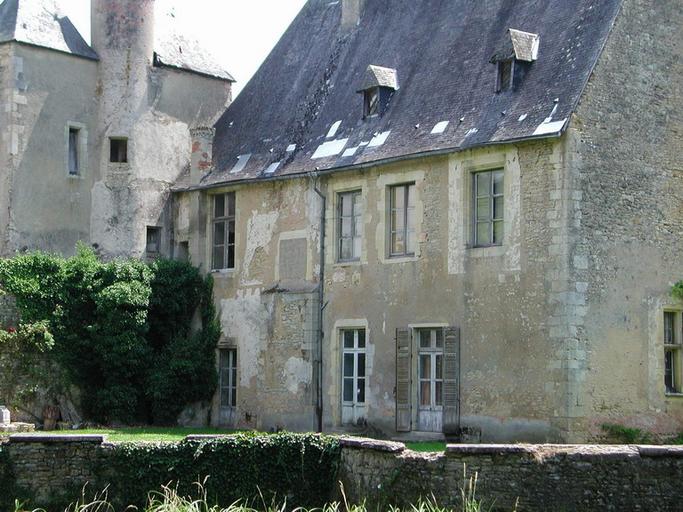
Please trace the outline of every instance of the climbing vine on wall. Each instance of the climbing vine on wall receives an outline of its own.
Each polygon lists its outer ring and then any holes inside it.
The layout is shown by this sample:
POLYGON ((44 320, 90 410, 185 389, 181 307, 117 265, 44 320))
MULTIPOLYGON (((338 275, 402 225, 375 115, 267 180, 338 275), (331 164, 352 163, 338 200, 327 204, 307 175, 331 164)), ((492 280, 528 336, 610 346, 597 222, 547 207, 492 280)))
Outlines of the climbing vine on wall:
POLYGON ((64 371, 69 384, 79 387, 85 418, 100 422, 149 423, 172 424, 184 407, 194 402, 210 400, 216 386, 214 347, 220 334, 212 301, 212 282, 188 263, 162 260, 148 264, 137 260, 100 261, 91 249, 79 245, 76 256, 67 258, 41 253, 32 253, 0 261, 0 288, 15 297, 22 319, 27 324, 45 325, 54 342, 49 355, 64 371), (196 314, 198 329, 191 329, 196 314))
POLYGON ((683 300, 683 281, 680 281, 674 285, 672 289, 672 296, 677 299, 679 300, 683 300))

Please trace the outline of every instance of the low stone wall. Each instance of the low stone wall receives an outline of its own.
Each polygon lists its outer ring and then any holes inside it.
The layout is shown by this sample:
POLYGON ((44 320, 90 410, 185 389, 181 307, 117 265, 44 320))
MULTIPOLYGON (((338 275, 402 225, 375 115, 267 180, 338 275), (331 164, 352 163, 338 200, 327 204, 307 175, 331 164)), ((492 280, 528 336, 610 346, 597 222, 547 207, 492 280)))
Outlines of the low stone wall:
POLYGON ((461 498, 460 491, 473 476, 477 474, 477 495, 498 510, 512 511, 516 504, 518 511, 649 511, 683 511, 683 447, 664 446, 514 445, 449 445, 445 453, 419 453, 405 449, 402 444, 353 439, 343 439, 341 475, 347 497, 353 501, 367 499, 374 503, 411 503, 419 496, 436 496, 441 505, 457 505, 461 498))
MULTIPOLYGON (((518 512, 531 511, 678 511, 683 509, 683 447, 661 446, 469 445, 449 445, 445 453, 420 453, 409 450, 401 443, 342 437, 340 478, 348 500, 354 502, 366 500, 371 504, 406 503, 414 502, 421 496, 436 496, 441 505, 459 505, 461 489, 470 476, 478 475, 476 494, 497 510, 512 511, 516 503, 518 512)), ((17 487, 31 493, 40 502, 49 502, 62 497, 64 492, 72 493, 88 483, 93 490, 108 483, 95 481, 113 447, 104 436, 63 436, 22 434, 12 436, 0 448, 8 453, 17 487)))

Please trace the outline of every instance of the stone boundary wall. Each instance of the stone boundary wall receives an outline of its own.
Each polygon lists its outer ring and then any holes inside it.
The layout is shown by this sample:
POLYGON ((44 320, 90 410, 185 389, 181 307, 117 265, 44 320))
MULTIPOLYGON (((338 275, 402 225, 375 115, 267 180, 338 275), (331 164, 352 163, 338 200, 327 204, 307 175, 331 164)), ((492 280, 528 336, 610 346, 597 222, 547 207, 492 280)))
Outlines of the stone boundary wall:
MULTIPOLYGON (((446 453, 420 453, 409 450, 401 443, 355 438, 342 438, 340 478, 348 501, 377 504, 384 510, 383 504, 415 502, 420 496, 437 496, 440 505, 458 505, 464 480, 464 467, 468 478, 478 473, 477 495, 496 510, 512 511, 516 502, 518 512, 531 511, 674 511, 683 509, 683 447, 665 446, 579 445, 448 445, 446 453)), ((103 464, 114 445, 106 442, 106 436, 18 434, 0 442, 0 448, 8 453, 17 487, 31 491, 37 500, 48 501, 79 489, 88 482, 90 488, 102 487, 108 483, 95 481, 98 468, 103 464)))

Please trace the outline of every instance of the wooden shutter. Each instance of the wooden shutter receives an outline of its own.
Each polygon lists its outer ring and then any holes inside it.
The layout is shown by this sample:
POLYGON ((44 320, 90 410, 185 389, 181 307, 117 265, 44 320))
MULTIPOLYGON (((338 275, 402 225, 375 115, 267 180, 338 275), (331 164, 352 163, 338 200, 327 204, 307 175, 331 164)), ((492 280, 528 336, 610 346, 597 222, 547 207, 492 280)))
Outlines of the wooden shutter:
POLYGON ((460 370, 459 366, 460 358, 460 329, 457 327, 449 327, 445 329, 444 344, 444 387, 443 428, 444 434, 455 434, 459 431, 460 425, 460 415, 459 376, 460 370))
POLYGON ((408 329, 397 329, 396 334, 396 428, 397 432, 409 432, 411 429, 412 412, 411 407, 411 384, 412 362, 412 348, 411 331, 408 329))

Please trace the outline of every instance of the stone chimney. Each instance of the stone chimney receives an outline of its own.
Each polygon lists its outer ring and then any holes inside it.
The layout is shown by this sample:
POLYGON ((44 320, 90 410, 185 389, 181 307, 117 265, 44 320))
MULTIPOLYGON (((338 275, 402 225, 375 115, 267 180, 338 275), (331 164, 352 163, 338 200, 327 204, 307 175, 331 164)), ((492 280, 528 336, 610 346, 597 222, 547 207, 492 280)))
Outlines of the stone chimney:
POLYGON ((190 130, 192 144, 191 157, 191 169, 190 173, 192 185, 198 185, 204 175, 208 173, 212 168, 213 162, 213 140, 215 133, 215 129, 208 127, 198 127, 190 130))
POLYGON ((359 25, 365 2, 365 0, 342 0, 342 12, 341 25, 343 29, 349 30, 359 25))

